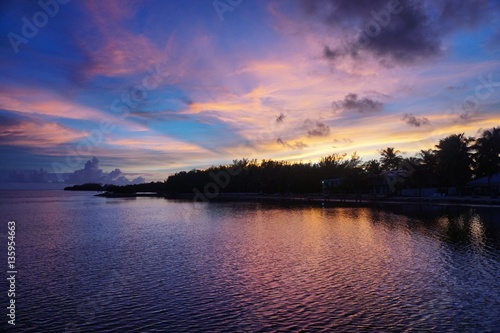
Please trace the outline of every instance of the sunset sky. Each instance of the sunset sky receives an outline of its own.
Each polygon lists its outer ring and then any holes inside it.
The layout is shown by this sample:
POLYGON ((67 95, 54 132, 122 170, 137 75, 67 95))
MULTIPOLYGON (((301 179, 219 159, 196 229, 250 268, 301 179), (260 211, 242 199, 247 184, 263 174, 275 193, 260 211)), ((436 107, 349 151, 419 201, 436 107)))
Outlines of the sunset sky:
POLYGON ((230 163, 233 159, 248 158, 314 162, 329 154, 356 152, 366 160, 379 157, 379 150, 391 145, 411 156, 421 149, 433 148, 440 138, 456 133, 477 136, 478 130, 500 125, 500 1, 490 1, 280 0, 91 1, 69 0, 13 1, 0 2, 0 182, 14 181, 19 172, 44 169, 47 173, 74 173, 95 155, 105 173, 119 168, 123 176, 131 180, 142 175, 147 181, 162 180, 174 172, 230 163))

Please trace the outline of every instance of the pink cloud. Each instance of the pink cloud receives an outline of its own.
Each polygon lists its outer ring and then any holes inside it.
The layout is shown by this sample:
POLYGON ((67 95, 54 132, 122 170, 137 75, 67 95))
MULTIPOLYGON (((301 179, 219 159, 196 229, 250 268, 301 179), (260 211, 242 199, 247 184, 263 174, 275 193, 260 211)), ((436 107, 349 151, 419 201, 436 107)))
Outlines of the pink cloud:
POLYGON ((114 77, 140 73, 144 73, 156 65, 164 63, 170 49, 171 44, 169 40, 166 40, 163 47, 158 47, 157 43, 142 34, 134 34, 127 26, 127 20, 136 13, 136 4, 132 1, 117 1, 111 0, 106 2, 92 1, 86 1, 85 6, 94 24, 85 26, 87 30, 82 30, 78 42, 83 51, 87 56, 89 60, 82 70, 83 76, 89 78, 100 75, 110 77, 114 77))
POLYGON ((30 114, 37 114, 55 117, 73 119, 79 119, 98 120, 103 117, 103 113, 95 109, 77 104, 63 97, 39 88, 37 89, 14 87, 2 87, 2 93, 0 93, 0 109, 15 111, 30 114))
MULTIPOLYGON (((87 120, 96 123, 97 129, 100 121, 105 119, 112 124, 131 131, 147 131, 148 127, 133 122, 121 114, 109 112, 105 112, 88 106, 82 105, 57 94, 47 91, 42 88, 35 89, 31 88, 9 87, 3 86, 0 95, 0 109, 12 111, 34 116, 46 116, 58 118, 81 120, 87 120)), ((110 110, 112 101, 110 101, 110 110)))
POLYGON ((8 145, 21 146, 27 146, 34 149, 40 148, 44 149, 67 143, 73 142, 86 137, 87 133, 82 131, 77 131, 53 122, 44 122, 20 121, 18 124, 12 125, 0 131, 0 139, 8 145))

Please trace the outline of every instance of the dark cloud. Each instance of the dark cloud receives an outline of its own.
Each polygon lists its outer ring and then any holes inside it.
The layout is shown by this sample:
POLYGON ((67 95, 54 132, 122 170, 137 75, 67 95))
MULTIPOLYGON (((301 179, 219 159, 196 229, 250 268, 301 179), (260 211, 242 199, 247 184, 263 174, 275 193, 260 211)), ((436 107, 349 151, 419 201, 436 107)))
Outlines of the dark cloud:
POLYGON ((280 113, 279 116, 276 117, 276 122, 278 123, 282 123, 286 117, 286 115, 282 113, 280 113))
POLYGON ((406 124, 410 125, 411 126, 418 127, 428 125, 430 124, 430 121, 425 117, 417 117, 410 113, 406 113, 402 118, 402 120, 406 122, 406 124))
POLYGON ((335 148, 346 147, 352 144, 353 142, 351 139, 347 138, 343 138, 339 139, 333 139, 333 142, 337 145, 331 147, 335 148))
POLYGON ((459 112, 458 116, 458 120, 461 122, 468 122, 472 121, 475 116, 479 113, 480 108, 478 103, 477 103, 473 100, 468 99, 461 104, 456 110, 459 112))
POLYGON ((463 122, 468 122, 472 121, 474 117, 477 113, 477 112, 472 111, 468 111, 466 110, 459 114, 459 120, 463 122))
POLYGON ((491 20, 495 11, 500 7, 498 1, 490 0, 469 1, 465 0, 423 0, 419 1, 413 0, 301 0, 301 8, 305 14, 331 27, 333 31, 342 33, 342 42, 336 45, 328 45, 323 47, 323 55, 326 59, 335 61, 340 57, 348 57, 359 60, 360 55, 368 54, 374 57, 383 65, 390 67, 396 64, 410 64, 440 55, 444 48, 442 40, 446 35, 455 30, 466 28, 475 28, 478 23, 491 20))
POLYGON ((345 111, 352 111, 360 113, 369 113, 382 111, 384 107, 383 103, 370 98, 365 97, 360 99, 357 94, 352 93, 345 96, 344 100, 336 101, 332 103, 332 106, 335 112, 340 110, 345 111))
POLYGON ((338 143, 351 144, 353 141, 351 139, 347 138, 342 138, 340 139, 334 139, 333 141, 334 143, 338 143))
POLYGON ((460 108, 465 112, 475 112, 479 111, 479 104, 473 99, 471 99, 467 98, 462 104, 460 108))
POLYGON ((342 53, 338 50, 333 50, 328 47, 329 46, 324 46, 324 50, 323 53, 324 57, 330 60, 332 60, 336 59, 341 56, 342 56, 342 53))
POLYGON ((294 150, 300 150, 305 148, 309 146, 301 141, 296 141, 292 144, 290 144, 286 141, 285 141, 280 138, 278 138, 276 142, 284 147, 294 150))
POLYGON ((382 93, 381 93, 375 90, 368 90, 364 92, 366 95, 380 98, 381 99, 387 99, 391 97, 392 96, 382 93))
POLYGON ((144 183, 145 179, 142 177, 138 177, 131 181, 124 176, 120 169, 116 169, 110 172, 105 172, 99 168, 99 159, 95 157, 91 158, 93 159, 87 161, 83 169, 77 170, 72 173, 66 181, 66 183, 75 184, 94 183, 107 184, 122 185, 126 185, 144 183))
POLYGON ((328 125, 317 121, 315 123, 308 119, 303 123, 305 124, 307 129, 307 133, 309 137, 320 136, 328 136, 330 133, 330 129, 328 125))

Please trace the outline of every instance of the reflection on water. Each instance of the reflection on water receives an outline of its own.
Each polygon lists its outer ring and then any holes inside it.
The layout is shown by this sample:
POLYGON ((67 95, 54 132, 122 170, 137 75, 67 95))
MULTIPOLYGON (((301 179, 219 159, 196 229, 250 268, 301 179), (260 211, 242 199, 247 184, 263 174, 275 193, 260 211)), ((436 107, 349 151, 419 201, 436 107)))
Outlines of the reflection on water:
POLYGON ((165 332, 222 331, 226 332, 321 331, 443 331, 496 331, 500 325, 500 214, 499 209, 404 205, 369 208, 344 208, 300 207, 254 203, 211 203, 174 202, 156 198, 138 198, 134 200, 95 198, 88 194, 45 191, 33 193, 24 191, 1 195, 0 208, 6 218, 17 221, 18 267, 17 330, 25 332, 56 331, 107 332, 165 332))

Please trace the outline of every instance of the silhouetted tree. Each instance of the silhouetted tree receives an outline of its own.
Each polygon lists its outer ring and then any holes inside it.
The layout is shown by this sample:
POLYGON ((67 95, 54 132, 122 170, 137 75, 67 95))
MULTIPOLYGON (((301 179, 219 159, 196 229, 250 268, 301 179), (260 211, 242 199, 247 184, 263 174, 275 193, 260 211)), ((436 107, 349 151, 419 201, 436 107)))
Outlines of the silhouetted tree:
POLYGON ((470 145, 474 138, 465 137, 463 133, 461 134, 455 134, 440 140, 438 145, 436 147, 435 153, 437 157, 437 166, 438 176, 442 179, 445 186, 456 186, 458 190, 470 180, 472 175, 472 168, 471 149, 470 145))
POLYGON ((400 151, 390 146, 380 152, 381 156, 380 161, 372 160, 363 163, 360 157, 354 152, 351 156, 335 153, 321 158, 318 163, 292 163, 284 161, 266 160, 261 161, 244 159, 234 161, 231 165, 213 166, 205 170, 192 170, 188 172, 183 171, 169 177, 165 184, 165 191, 169 193, 193 193, 193 188, 203 192, 207 185, 217 183, 219 192, 296 193, 309 193, 322 191, 321 181, 326 179, 341 178, 341 185, 336 188, 343 193, 375 192, 384 182, 383 171, 407 170, 396 174, 397 182, 394 186, 398 189, 409 186, 421 188, 431 186, 455 186, 460 190, 472 177, 472 168, 471 147, 476 151, 474 157, 477 167, 474 171, 479 175, 491 175, 500 171, 499 139, 500 135, 500 128, 494 128, 483 133, 474 146, 470 145, 474 139, 465 137, 464 134, 452 135, 441 140, 434 150, 421 150, 416 157, 403 158, 400 151))
POLYGON ((419 183, 423 186, 429 187, 430 186, 437 186, 438 184, 437 171, 438 159, 435 151, 429 149, 427 150, 421 150, 417 155, 419 161, 416 173, 419 178, 419 183))
POLYGON ((363 164, 363 170, 367 173, 371 175, 375 175, 376 176, 381 174, 382 172, 382 170, 380 162, 377 160, 373 159, 368 161, 363 164))
POLYGON ((402 160, 403 159, 401 155, 399 155, 401 152, 393 147, 387 147, 380 152, 381 156, 380 160, 382 167, 383 170, 387 171, 394 170, 398 169, 398 167, 402 160))
POLYGON ((476 163, 476 176, 480 177, 484 176, 488 177, 488 187, 491 194, 491 180, 492 176, 500 171, 500 127, 484 130, 481 137, 477 139, 472 148, 475 150, 474 159, 476 163))

